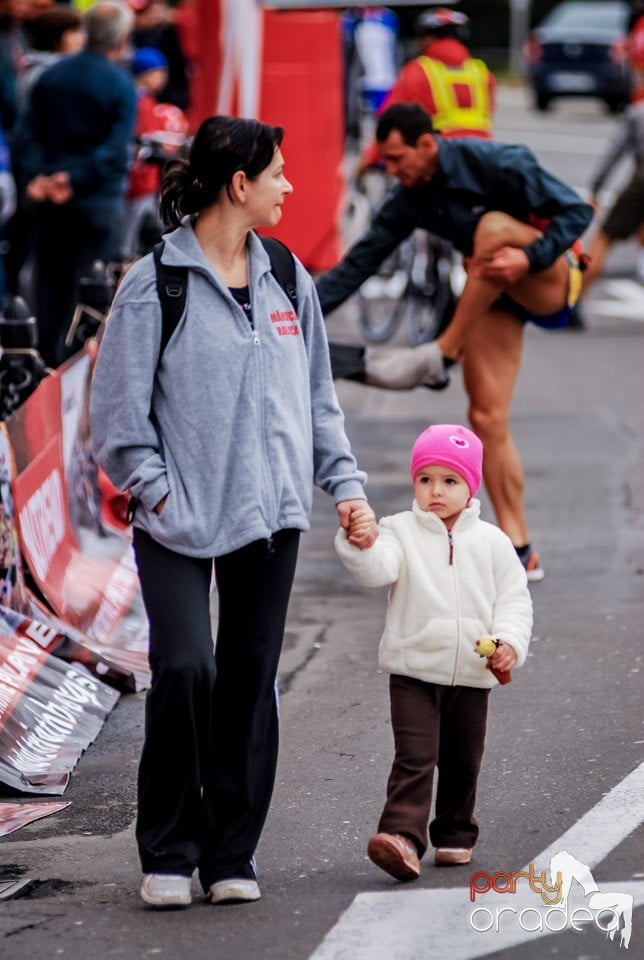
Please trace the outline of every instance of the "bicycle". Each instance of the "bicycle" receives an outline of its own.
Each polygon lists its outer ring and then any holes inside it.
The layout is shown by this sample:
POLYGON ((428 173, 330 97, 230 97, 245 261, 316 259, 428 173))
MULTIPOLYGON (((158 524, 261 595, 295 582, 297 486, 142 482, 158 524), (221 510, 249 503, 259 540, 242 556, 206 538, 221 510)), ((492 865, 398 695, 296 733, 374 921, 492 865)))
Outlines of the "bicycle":
MULTIPOLYGON (((414 346, 433 340, 445 330, 452 318, 462 283, 462 269, 460 262, 450 243, 418 228, 381 265, 377 273, 365 281, 357 292, 358 318, 364 339, 369 343, 384 343, 391 339, 402 325, 406 328, 408 344, 414 346)), ((359 209, 364 219, 370 219, 387 187, 387 181, 382 173, 374 170, 378 179, 364 175, 355 187, 352 201, 354 213, 359 209)))
POLYGON ((9 303, 4 314, 0 314, 0 420, 7 420, 36 388, 48 371, 37 348, 38 342, 37 322, 25 300, 19 296, 15 296, 9 303))

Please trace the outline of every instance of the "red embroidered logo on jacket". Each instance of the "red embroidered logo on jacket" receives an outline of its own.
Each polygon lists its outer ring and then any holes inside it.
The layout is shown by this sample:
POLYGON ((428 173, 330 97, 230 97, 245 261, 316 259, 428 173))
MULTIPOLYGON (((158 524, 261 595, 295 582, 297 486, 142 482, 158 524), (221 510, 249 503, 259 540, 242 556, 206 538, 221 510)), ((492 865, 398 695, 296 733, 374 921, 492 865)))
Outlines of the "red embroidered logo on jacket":
POLYGON ((275 311, 270 314, 270 319, 272 323, 277 325, 275 328, 279 336, 298 335, 300 332, 298 324, 298 319, 296 313, 292 310, 286 311, 275 311))

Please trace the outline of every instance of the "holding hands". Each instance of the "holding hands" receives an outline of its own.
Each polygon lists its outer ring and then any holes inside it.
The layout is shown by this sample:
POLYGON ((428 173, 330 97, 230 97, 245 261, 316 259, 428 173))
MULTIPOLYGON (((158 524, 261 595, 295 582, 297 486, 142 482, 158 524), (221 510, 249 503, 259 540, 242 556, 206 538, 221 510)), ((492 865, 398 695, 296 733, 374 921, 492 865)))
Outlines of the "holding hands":
POLYGON ((378 535, 377 521, 374 513, 366 500, 354 500, 340 502, 337 506, 341 526, 347 531, 349 542, 360 549, 365 549, 373 545, 378 535))
POLYGON ((48 201, 58 205, 66 203, 72 198, 74 192, 70 182, 69 175, 64 171, 59 171, 48 176, 38 175, 27 184, 26 191, 28 198, 37 203, 48 201))

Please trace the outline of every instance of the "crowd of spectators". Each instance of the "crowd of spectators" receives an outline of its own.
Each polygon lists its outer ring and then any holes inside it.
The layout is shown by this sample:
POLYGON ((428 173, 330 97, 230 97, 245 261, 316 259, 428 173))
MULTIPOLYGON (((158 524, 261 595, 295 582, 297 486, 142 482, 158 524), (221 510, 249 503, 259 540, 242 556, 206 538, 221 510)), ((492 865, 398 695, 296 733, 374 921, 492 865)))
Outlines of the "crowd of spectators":
POLYGON ((96 260, 119 260, 137 254, 135 233, 142 192, 153 195, 158 186, 158 169, 143 171, 137 162, 138 136, 158 129, 187 134, 191 72, 184 26, 189 0, 172 5, 166 0, 78 0, 73 4, 59 0, 0 0, 0 310, 17 294, 26 298, 38 318, 39 348, 47 365, 55 367, 67 357, 63 339, 78 297, 78 282, 96 260))

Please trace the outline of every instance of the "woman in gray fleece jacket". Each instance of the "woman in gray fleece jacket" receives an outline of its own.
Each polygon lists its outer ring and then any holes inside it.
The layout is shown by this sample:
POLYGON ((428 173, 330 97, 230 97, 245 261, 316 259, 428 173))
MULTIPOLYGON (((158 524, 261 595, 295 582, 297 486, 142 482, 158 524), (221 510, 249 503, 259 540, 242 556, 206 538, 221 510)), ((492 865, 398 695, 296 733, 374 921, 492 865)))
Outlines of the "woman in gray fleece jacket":
POLYGON ((117 292, 100 347, 90 402, 95 457, 115 485, 135 498, 134 547, 150 629, 151 685, 146 704, 146 732, 139 772, 137 840, 144 876, 140 896, 155 907, 189 905, 193 870, 213 903, 259 899, 254 855, 271 799, 279 743, 275 681, 301 530, 308 530, 314 483, 334 497, 341 525, 348 529, 352 510, 364 505, 365 474, 359 471, 349 446, 332 381, 324 323, 311 277, 296 260, 298 314, 272 272, 269 257, 252 227, 277 225, 292 187, 283 175, 282 129, 239 118, 211 117, 197 130, 188 159, 174 161, 165 171, 160 213, 175 229, 164 238, 163 263, 188 269, 186 309, 165 348, 161 350, 162 319, 152 255, 132 266, 117 292), (209 603, 213 563, 219 601, 219 621, 214 655, 209 603))

